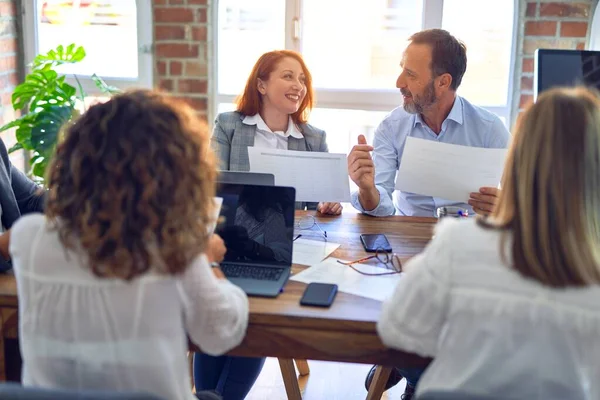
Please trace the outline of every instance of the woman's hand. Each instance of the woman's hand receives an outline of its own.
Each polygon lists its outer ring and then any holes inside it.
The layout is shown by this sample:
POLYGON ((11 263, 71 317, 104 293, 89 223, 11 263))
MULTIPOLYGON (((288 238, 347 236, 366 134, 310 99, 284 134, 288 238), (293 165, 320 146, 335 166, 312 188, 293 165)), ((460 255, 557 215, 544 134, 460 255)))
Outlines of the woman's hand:
POLYGON ((224 258, 225 254, 227 250, 224 243, 223 239, 217 234, 212 234, 208 241, 205 253, 207 257, 209 262, 214 263, 220 263, 224 258))
POLYGON ((320 202, 317 206, 317 211, 321 213, 321 214, 338 215, 342 213, 343 206, 339 203, 327 202, 320 202))

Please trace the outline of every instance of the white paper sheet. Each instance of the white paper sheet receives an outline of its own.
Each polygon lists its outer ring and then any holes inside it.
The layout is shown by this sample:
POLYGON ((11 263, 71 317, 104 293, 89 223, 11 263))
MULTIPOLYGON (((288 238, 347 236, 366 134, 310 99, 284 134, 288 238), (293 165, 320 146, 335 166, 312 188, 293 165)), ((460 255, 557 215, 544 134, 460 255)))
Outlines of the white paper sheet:
POLYGON ((296 188, 296 201, 322 202, 345 202, 350 201, 350 193, 346 154, 315 152, 266 149, 249 146, 248 151, 251 172, 270 173, 274 175, 276 186, 290 186, 296 188))
MULTIPOLYGON (((291 280, 302 282, 307 284, 312 282, 337 284, 340 291, 380 301, 384 300, 391 296, 400 279, 402 274, 398 274, 379 276, 365 276, 353 270, 349 267, 338 263, 336 258, 328 258, 322 262, 307 269, 291 277, 291 280)), ((362 264, 354 264, 355 267, 365 272, 385 272, 385 268, 362 264)))
POLYGON ((478 192, 480 187, 498 187, 502 176, 507 149, 499 149, 480 148, 435 142, 428 140, 408 137, 405 146, 396 180, 396 189, 408 192, 437 197, 452 201, 465 202, 469 199, 469 193, 478 192))
POLYGON ((214 220, 213 224, 210 226, 208 228, 209 233, 213 233, 216 227, 218 221, 217 221, 220 215, 221 205, 222 207, 223 198, 219 197, 214 197, 213 200, 215 203, 215 207, 213 216, 214 220))
POLYGON ((328 256, 340 246, 338 243, 326 242, 322 240, 312 240, 300 238, 293 242, 293 256, 292 261, 296 264, 307 265, 311 266, 319 263, 328 256))

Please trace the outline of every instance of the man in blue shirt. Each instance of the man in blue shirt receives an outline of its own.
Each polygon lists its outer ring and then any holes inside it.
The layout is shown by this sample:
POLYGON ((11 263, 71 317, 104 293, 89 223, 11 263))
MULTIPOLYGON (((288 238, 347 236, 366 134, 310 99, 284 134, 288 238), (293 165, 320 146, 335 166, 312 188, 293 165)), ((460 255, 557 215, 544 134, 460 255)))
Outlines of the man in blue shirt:
POLYGON ((435 216, 436 208, 444 206, 460 206, 481 214, 492 212, 497 196, 497 188, 481 188, 478 193, 472 193, 467 204, 454 202, 439 198, 412 193, 397 191, 393 201, 396 174, 400 165, 407 136, 446 143, 486 148, 507 148, 510 135, 503 123, 496 115, 472 104, 456 94, 466 69, 466 46, 443 29, 431 29, 416 33, 409 38, 409 44, 403 55, 401 63, 402 71, 397 79, 396 86, 404 97, 403 106, 395 109, 381 122, 375 132, 373 146, 368 146, 363 135, 359 136, 359 144, 354 146, 348 157, 348 168, 350 177, 360 189, 352 194, 352 205, 360 211, 375 216, 387 216, 395 214, 396 207, 400 215, 415 216, 435 216))
MULTIPOLYGON (((510 135, 501 120, 495 115, 470 103, 456 94, 466 69, 466 46, 443 29, 431 29, 412 34, 401 61, 402 71, 395 82, 403 96, 403 106, 393 110, 376 129, 373 146, 368 146, 363 135, 359 136, 359 144, 354 146, 348 157, 348 168, 350 177, 360 189, 352 195, 352 203, 359 211, 376 216, 387 216, 395 214, 396 206, 400 215, 434 217, 436 208, 444 206, 460 206, 481 214, 487 214, 492 211, 497 198, 498 188, 483 187, 476 193, 471 193, 467 204, 458 203, 439 198, 412 193, 397 191, 393 202, 396 174, 400 165, 407 136, 446 143, 485 148, 507 148, 510 135)), ((423 370, 399 367, 393 370, 386 385, 386 390, 398 383, 404 377, 408 380, 402 399, 410 399, 423 370)), ((365 384, 368 390, 375 371, 374 366, 367 377, 365 384)))

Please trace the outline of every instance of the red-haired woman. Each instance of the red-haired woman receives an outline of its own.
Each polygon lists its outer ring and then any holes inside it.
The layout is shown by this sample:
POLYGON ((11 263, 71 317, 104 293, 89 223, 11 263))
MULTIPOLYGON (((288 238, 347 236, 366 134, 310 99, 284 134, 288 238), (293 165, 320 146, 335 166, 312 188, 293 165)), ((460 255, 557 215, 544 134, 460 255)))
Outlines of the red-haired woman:
MULTIPOLYGON (((247 81, 244 91, 236 100, 238 110, 219 114, 216 119, 211 144, 218 157, 220 170, 249 171, 249 161, 247 148, 253 146, 265 148, 323 152, 328 152, 325 132, 306 123, 314 101, 311 76, 300 54, 286 49, 263 54, 255 64, 247 81)), ((215 357, 205 354, 196 354, 194 361, 194 373, 195 385, 198 390, 216 390, 225 400, 245 398, 259 374, 264 364, 265 358, 254 358, 225 356, 215 357)), ((338 203, 306 204, 310 208, 315 208, 322 213, 336 215, 341 213, 343 207, 338 203)))
MULTIPOLYGON (((244 91, 236 100, 236 111, 218 114, 215 122, 211 144, 218 156, 220 170, 249 171, 249 161, 247 148, 252 146, 265 148, 323 152, 328 152, 325 132, 307 123, 308 116, 313 105, 314 100, 311 75, 299 53, 288 50, 278 50, 263 54, 255 64, 247 81, 244 91)), ((337 215, 341 213, 343 207, 338 203, 325 203, 307 204, 308 208, 316 208, 320 213, 337 215)))

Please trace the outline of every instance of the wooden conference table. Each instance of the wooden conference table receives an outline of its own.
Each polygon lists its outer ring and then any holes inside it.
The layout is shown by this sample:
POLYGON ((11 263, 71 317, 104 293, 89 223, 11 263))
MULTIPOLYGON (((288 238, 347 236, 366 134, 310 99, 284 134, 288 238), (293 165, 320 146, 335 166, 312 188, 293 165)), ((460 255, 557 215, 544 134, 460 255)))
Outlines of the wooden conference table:
MULTIPOLYGON (((306 285, 299 282, 289 281, 284 290, 276 299, 250 298, 250 317, 246 336, 241 345, 231 351, 231 355, 277 357, 281 360, 302 359, 374 364, 389 366, 400 364, 411 366, 425 366, 430 361, 415 355, 386 348, 381 342, 376 331, 376 323, 381 311, 381 303, 375 300, 339 292, 332 306, 326 309, 300 306, 299 301, 306 285)), ((341 216, 318 216, 312 211, 297 212, 296 219, 308 214, 315 215, 317 222, 327 233, 329 241, 342 244, 331 256, 348 260, 358 259, 366 255, 359 238, 360 233, 385 233, 395 253, 399 255, 403 263, 422 250, 431 238, 436 219, 430 218, 396 216, 383 218, 375 218, 355 213, 347 208, 341 216)), ((0 380, 4 380, 10 365, 5 365, 4 354, 4 339, 17 337, 17 309, 18 305, 15 278, 11 275, 0 275, 0 380)), ((319 240, 319 230, 314 226, 311 230, 302 232, 304 238, 319 240)), ((376 377, 380 387, 389 373, 389 369, 380 369, 376 377)), ((379 398, 383 387, 375 388, 373 384, 367 398, 379 398)), ((289 388, 286 380, 286 389, 290 398, 297 397, 294 393, 294 388, 289 388)), ((293 274, 303 270, 306 266, 294 265, 293 274)), ((282 363, 282 374, 287 374, 282 363)), ((296 374, 293 369, 288 374, 296 374)))

